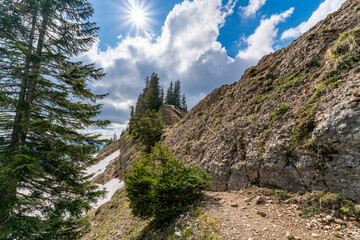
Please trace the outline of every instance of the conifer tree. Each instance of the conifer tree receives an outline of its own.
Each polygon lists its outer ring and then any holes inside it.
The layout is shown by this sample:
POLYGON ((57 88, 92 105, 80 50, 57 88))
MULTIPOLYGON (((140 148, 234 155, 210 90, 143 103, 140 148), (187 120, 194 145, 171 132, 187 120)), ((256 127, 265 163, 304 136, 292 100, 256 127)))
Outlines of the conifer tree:
POLYGON ((147 90, 144 94, 144 98, 146 109, 147 110, 158 110, 162 104, 160 88, 159 81, 159 77, 156 75, 158 74, 153 73, 151 76, 149 86, 147 90))
POLYGON ((130 106, 130 113, 129 126, 129 130, 128 128, 130 135, 132 132, 134 123, 133 125, 133 123, 135 115, 135 113, 134 106, 130 106))
POLYGON ((175 81, 175 84, 172 83, 174 82, 170 82, 170 85, 168 89, 167 88, 167 93, 165 99, 165 103, 169 105, 173 105, 186 111, 188 111, 184 109, 187 109, 186 102, 185 93, 182 97, 181 94, 181 84, 180 80, 175 81), (184 102, 185 100, 185 104, 184 102))
POLYGON ((87 127, 101 127, 107 125, 108 121, 94 120, 102 109, 98 102, 106 95, 94 95, 87 86, 89 82, 101 79, 104 75, 102 69, 97 69, 93 64, 71 61, 72 57, 86 52, 95 41, 98 28, 89 20, 93 13, 93 8, 87 0, 2 0, 0 4, 0 86, 0 204, 0 239, 75 239, 75 231, 83 221, 80 217, 103 192, 90 184, 89 176, 85 176, 84 169, 95 160, 88 155, 104 142, 93 136, 82 134, 80 131, 87 127))
POLYGON ((173 105, 177 106, 177 107, 181 108, 181 87, 180 80, 176 80, 178 81, 175 81, 175 83, 173 95, 173 105))
POLYGON ((181 109, 186 112, 187 112, 187 106, 185 94, 183 94, 181 101, 181 109))
POLYGON ((169 105, 173 105, 174 102, 173 97, 173 83, 171 80, 169 88, 167 90, 165 101, 165 103, 169 105))
POLYGON ((139 116, 140 115, 144 114, 145 113, 147 108, 144 97, 144 93, 141 93, 138 98, 135 109, 135 115, 139 116))
POLYGON ((164 102, 164 90, 162 85, 161 88, 161 101, 164 102))

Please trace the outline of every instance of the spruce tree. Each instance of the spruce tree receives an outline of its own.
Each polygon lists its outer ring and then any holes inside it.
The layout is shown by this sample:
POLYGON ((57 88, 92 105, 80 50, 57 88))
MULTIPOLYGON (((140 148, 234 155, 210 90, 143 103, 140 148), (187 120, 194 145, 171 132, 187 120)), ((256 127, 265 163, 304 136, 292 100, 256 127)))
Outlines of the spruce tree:
POLYGON ((147 110, 159 110, 160 106, 162 105, 161 92, 159 82, 159 78, 156 73, 153 73, 151 76, 149 86, 147 90, 144 94, 144 98, 146 109, 147 110))
POLYGON ((181 96, 181 84, 180 80, 175 81, 175 84, 172 83, 174 82, 170 82, 170 85, 168 89, 167 88, 167 93, 165 99, 165 103, 169 105, 173 105, 186 111, 187 111, 186 100, 185 95, 181 96), (185 100, 185 104, 184 102, 185 100))
POLYGON ((177 107, 181 108, 181 85, 180 80, 179 80, 175 81, 175 83, 173 95, 173 105, 175 105, 177 107))
POLYGON ((103 127, 110 122, 95 119, 101 111, 101 105, 97 103, 106 95, 94 95, 87 86, 89 82, 101 79, 104 75, 103 71, 90 64, 72 61, 71 58, 87 51, 96 39, 97 25, 89 21, 94 9, 87 0, 24 0, 20 1, 4 0, 0 2, 0 53, 0 178, 0 239, 74 239, 76 230, 83 221, 81 217, 103 192, 90 184, 89 176, 85 176, 84 169, 95 160, 88 155, 104 142, 96 136, 81 134, 82 130, 88 127, 103 127))
POLYGON ((167 90, 165 101, 166 104, 170 105, 174 105, 173 89, 173 83, 171 80, 169 88, 167 90))
POLYGON ((185 94, 183 94, 181 101, 181 109, 186 112, 187 112, 187 106, 185 94))
POLYGON ((164 102, 164 89, 162 85, 161 88, 161 101, 164 102))
POLYGON ((144 97, 144 93, 141 93, 138 98, 135 108, 135 115, 139 116, 145 113, 147 108, 144 97))

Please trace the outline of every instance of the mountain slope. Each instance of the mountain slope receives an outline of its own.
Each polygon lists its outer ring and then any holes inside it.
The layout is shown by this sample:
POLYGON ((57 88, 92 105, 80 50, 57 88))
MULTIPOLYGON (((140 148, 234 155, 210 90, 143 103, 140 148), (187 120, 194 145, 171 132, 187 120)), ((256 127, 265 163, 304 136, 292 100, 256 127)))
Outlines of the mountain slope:
POLYGON ((178 157, 189 164, 200 166, 213 175, 213 190, 239 190, 255 185, 277 187, 293 191, 316 190, 335 192, 353 200, 360 201, 360 50, 360 10, 358 1, 349 0, 336 12, 329 16, 287 47, 262 58, 258 65, 247 70, 239 82, 216 89, 192 109, 184 119, 166 134, 165 143, 172 148, 178 157))

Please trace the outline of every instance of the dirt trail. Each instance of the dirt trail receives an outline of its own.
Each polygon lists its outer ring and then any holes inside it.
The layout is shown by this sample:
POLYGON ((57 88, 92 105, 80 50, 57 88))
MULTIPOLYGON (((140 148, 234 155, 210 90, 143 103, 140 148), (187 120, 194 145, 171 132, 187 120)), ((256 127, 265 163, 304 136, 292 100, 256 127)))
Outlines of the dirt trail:
POLYGON ((245 239, 249 240, 266 239, 329 239, 360 239, 360 226, 358 222, 348 220, 338 219, 330 214, 314 216, 313 218, 305 219, 300 216, 301 212, 297 204, 292 204, 290 199, 280 204, 277 203, 276 197, 271 196, 255 197, 259 192, 259 189, 252 188, 245 191, 233 192, 206 192, 207 197, 205 211, 220 221, 220 235, 225 239, 245 239), (331 221, 325 220, 327 216, 331 221))

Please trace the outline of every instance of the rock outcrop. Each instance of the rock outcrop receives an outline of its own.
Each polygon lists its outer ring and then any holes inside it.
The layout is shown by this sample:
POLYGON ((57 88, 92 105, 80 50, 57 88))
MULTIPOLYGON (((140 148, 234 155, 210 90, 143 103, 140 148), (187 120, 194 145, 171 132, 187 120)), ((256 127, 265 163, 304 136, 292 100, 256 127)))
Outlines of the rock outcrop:
POLYGON ((337 11, 329 16, 287 47, 264 57, 259 61, 258 65, 247 70, 239 82, 216 89, 192 109, 180 123, 170 129, 164 138, 165 143, 173 149, 177 157, 190 164, 202 167, 212 174, 213 178, 212 190, 240 190, 252 185, 271 186, 293 191, 316 190, 335 192, 346 198, 360 202, 360 24, 360 9, 358 1, 349 0, 337 11))

